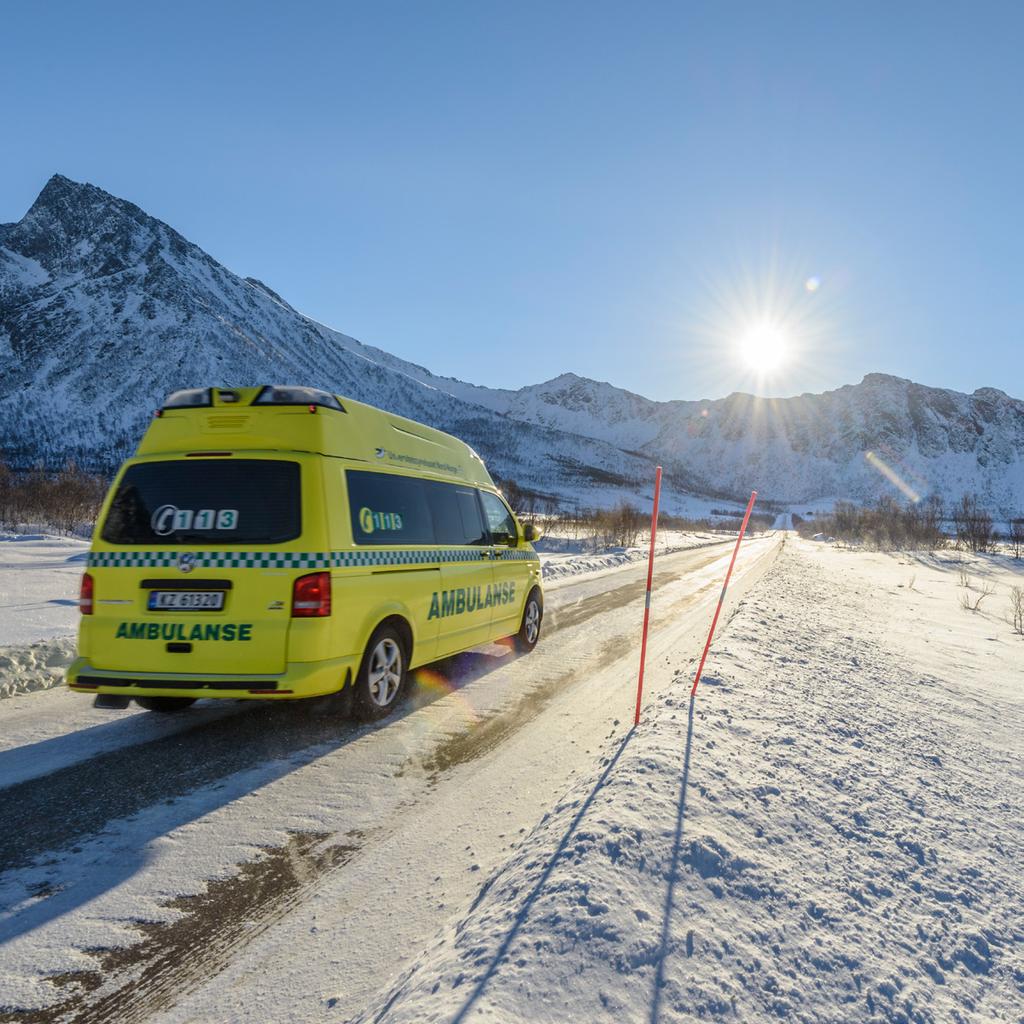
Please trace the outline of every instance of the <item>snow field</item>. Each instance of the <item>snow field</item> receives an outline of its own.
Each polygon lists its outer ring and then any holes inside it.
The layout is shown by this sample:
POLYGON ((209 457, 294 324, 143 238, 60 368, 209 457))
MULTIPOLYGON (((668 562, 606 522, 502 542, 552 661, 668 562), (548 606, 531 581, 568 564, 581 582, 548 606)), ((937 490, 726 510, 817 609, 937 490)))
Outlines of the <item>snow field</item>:
POLYGON ((964 614, 954 602, 955 575, 941 564, 917 567, 912 591, 905 558, 844 553, 791 541, 779 562, 749 596, 713 649, 695 705, 690 705, 688 670, 662 692, 637 731, 608 737, 600 766, 587 773, 498 871, 487 879, 469 913, 448 923, 400 980, 354 1020, 360 1022, 567 1021, 793 1020, 803 1022, 936 1022, 1019 1021, 1024 1000, 1024 849, 1022 640, 999 634, 1009 656, 999 661, 971 615, 965 635, 948 636, 946 623, 964 614))
MULTIPOLYGON (((34 534, 0 533, 0 699, 53 687, 62 682, 64 670, 74 657, 74 642, 71 635, 78 625, 78 588, 89 543, 80 539, 34 534)), ((0 714, 8 709, 0 702, 0 714)))
POLYGON ((89 545, 87 540, 43 534, 14 534, 0 532, 0 647, 29 644, 41 640, 64 636, 74 631, 77 624, 79 585, 89 545))

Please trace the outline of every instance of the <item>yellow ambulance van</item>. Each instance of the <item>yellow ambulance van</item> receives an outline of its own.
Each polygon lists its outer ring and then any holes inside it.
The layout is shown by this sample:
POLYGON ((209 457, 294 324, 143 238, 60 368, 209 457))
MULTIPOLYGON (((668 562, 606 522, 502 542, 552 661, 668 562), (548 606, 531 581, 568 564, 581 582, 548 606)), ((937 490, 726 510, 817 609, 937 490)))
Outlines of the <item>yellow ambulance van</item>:
POLYGON ((531 544, 540 532, 517 521, 476 452, 453 436, 370 406, 308 387, 269 386, 260 388, 203 388, 174 392, 155 415, 134 456, 120 469, 101 510, 82 582, 78 656, 67 673, 70 689, 96 695, 97 706, 126 707, 130 698, 151 711, 177 711, 204 697, 289 700, 350 690, 354 708, 364 718, 383 717, 400 701, 411 669, 497 639, 511 637, 518 651, 529 652, 538 642, 543 614, 540 562, 531 544))

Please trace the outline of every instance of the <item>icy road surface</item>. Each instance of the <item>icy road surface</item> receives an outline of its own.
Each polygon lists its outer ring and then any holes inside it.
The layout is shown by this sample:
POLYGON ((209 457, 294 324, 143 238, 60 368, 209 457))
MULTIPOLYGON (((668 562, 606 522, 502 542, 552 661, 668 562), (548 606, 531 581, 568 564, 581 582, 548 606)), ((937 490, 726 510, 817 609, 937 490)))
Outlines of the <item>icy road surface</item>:
MULTIPOLYGON (((170 721, 139 713, 99 717, 82 697, 62 690, 13 698, 0 760, 0 790, 0 941, 4 970, 0 985, 0 1020, 130 1022, 149 1018, 187 1021, 343 1020, 365 1010, 412 962, 447 920, 468 910, 487 875, 496 870, 578 775, 589 773, 607 735, 621 733, 632 711, 645 570, 642 563, 562 582, 549 590, 544 638, 534 654, 519 659, 497 646, 422 671, 405 712, 376 727, 359 727, 301 706, 205 703, 170 721)), ((656 572, 647 692, 655 695, 699 650, 733 545, 727 543, 662 557, 656 572)), ((773 562, 780 537, 745 544, 731 594, 737 600, 773 562)))

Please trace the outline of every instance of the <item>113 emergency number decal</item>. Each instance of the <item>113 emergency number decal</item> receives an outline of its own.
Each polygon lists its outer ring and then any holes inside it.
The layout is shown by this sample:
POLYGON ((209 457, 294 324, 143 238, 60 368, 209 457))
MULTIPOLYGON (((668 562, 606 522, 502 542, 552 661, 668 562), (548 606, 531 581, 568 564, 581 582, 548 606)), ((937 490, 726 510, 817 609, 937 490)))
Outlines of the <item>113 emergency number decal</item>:
POLYGON ((403 529, 403 519, 400 513, 394 512, 376 512, 367 507, 361 507, 359 514, 359 522, 362 532, 368 535, 373 533, 377 530, 392 531, 399 531, 403 529))
POLYGON ((237 509, 204 509, 198 510, 184 509, 168 504, 156 509, 151 518, 151 527, 155 535, 164 536, 179 531, 194 529, 228 531, 237 529, 239 515, 237 509))

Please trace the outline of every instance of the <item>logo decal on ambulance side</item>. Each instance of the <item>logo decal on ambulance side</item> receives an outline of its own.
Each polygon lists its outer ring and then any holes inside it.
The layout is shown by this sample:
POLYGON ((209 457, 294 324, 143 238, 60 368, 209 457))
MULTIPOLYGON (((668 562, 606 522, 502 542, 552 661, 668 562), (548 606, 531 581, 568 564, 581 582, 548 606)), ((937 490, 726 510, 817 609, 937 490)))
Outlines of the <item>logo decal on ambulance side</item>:
POLYGON ((401 514, 389 512, 376 512, 367 507, 361 507, 359 514, 359 521, 362 532, 368 535, 373 533, 377 530, 390 531, 402 530, 404 524, 401 514))

